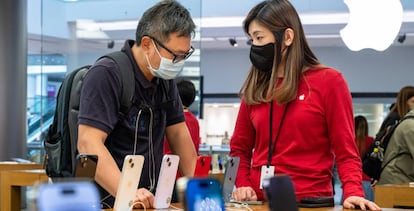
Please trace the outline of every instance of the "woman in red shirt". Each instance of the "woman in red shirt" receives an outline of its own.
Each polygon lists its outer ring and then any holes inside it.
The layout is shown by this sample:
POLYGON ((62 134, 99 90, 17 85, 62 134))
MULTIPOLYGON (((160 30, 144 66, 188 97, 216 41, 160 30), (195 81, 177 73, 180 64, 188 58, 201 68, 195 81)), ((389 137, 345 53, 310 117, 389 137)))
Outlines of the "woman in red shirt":
MULTIPOLYGON (((359 115, 354 118, 355 124, 355 139, 357 147, 359 153, 361 158, 364 156, 368 148, 370 147, 374 140, 374 138, 370 136, 368 136, 368 122, 366 118, 363 116, 359 115)), ((365 195, 365 198, 370 200, 374 200, 373 190, 371 184, 371 178, 363 172, 362 184, 365 195)))
POLYGON ((252 65, 240 92, 242 99, 233 135, 230 144, 230 156, 240 156, 240 162, 236 182, 236 189, 233 193, 234 200, 263 200, 264 196, 261 187, 261 172, 271 171, 275 174, 288 174, 292 179, 298 201, 306 197, 333 196, 332 178, 333 163, 337 165, 339 176, 343 185, 344 199, 343 208, 354 208, 359 205, 362 209, 381 210, 376 204, 364 198, 362 187, 362 177, 361 162, 354 139, 354 126, 351 94, 342 74, 336 70, 322 65, 311 50, 306 40, 299 17, 295 9, 288 0, 262 1, 250 11, 244 22, 244 29, 251 40, 250 58, 252 65))

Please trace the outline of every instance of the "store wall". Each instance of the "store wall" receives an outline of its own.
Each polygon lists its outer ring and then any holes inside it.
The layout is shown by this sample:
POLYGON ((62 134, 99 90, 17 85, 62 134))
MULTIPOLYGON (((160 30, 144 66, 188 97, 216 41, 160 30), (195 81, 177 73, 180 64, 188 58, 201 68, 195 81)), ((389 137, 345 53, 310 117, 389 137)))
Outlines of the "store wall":
MULTIPOLYGON (((312 49, 322 63, 335 68, 342 72, 349 85, 351 92, 375 92, 396 93, 403 86, 409 84, 413 84, 414 72, 414 59, 411 58, 414 53, 414 47, 391 47, 383 52, 379 52, 372 50, 365 50, 358 52, 353 52, 344 47, 316 47, 312 49)), ((249 49, 237 49, 229 47, 229 50, 202 49, 201 54, 201 73, 204 77, 204 94, 209 94, 238 93, 239 90, 247 75, 250 66, 249 53, 249 49)), ((100 55, 83 53, 79 55, 68 55, 68 69, 75 68, 70 61, 80 65, 92 63, 100 55)))
MULTIPOLYGON (((353 52, 344 47, 316 47, 312 49, 322 63, 335 68, 342 72, 349 85, 351 92, 397 92, 403 86, 409 84, 413 84, 414 72, 414 60, 412 56, 414 53, 414 47, 391 47, 383 52, 379 52, 372 50, 365 50, 358 52, 353 52)), ((203 49, 201 55, 201 74, 204 75, 204 93, 237 93, 239 90, 247 74, 250 65, 249 56, 249 49, 245 49, 235 50, 234 48, 229 50, 217 50, 203 49)))

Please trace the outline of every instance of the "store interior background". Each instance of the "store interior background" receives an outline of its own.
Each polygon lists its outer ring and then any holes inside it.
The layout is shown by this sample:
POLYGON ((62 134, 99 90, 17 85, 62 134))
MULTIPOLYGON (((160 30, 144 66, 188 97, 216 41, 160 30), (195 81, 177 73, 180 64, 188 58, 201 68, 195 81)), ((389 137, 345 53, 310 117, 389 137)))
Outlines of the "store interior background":
MULTIPOLYGON (((139 1, 133 0, 82 0, 76 1, 52 0, 27 0, 28 44, 27 100, 29 124, 28 141, 28 153, 30 159, 40 162, 42 155, 41 144, 42 134, 51 122, 50 113, 57 90, 65 74, 69 71, 86 64, 91 64, 101 55, 121 48, 125 39, 134 39, 137 22, 144 11, 158 1, 152 0, 139 1)), ((414 83, 414 61, 412 57, 414 50, 414 1, 402 0, 404 19, 400 32, 391 46, 386 50, 381 52, 370 49, 366 49, 356 52, 348 50, 338 33, 345 25, 350 12, 343 0, 291 0, 292 4, 296 7, 303 22, 306 35, 312 48, 322 63, 340 70, 346 78, 353 96, 354 114, 366 116, 369 122, 369 134, 374 136, 388 110, 388 106, 395 100, 396 94, 402 86, 414 83), (399 42, 397 38, 405 34, 405 41, 399 42)), ((218 0, 182 0, 181 3, 189 9, 198 28, 192 45, 198 50, 188 60, 182 76, 192 78, 199 90, 199 95, 193 107, 200 116, 201 133, 202 143, 209 145, 220 145, 226 132, 231 137, 238 111, 239 101, 237 94, 250 68, 248 39, 242 29, 242 22, 249 9, 257 4, 260 0, 225 0, 226 4, 218 0), (229 42, 230 37, 238 42, 238 47, 232 46, 229 42)), ((375 36, 375 34, 361 34, 361 36, 375 36)))

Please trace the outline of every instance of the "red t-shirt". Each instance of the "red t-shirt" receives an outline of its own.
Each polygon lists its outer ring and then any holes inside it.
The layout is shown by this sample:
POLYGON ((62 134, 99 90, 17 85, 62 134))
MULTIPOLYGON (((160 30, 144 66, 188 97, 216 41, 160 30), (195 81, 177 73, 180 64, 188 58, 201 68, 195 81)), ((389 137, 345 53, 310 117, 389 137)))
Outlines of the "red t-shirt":
MULTIPOLYGON (((298 202, 304 197, 321 196, 333 196, 332 182, 334 161, 336 163, 343 188, 344 198, 351 196, 359 196, 363 197, 361 160, 356 147, 354 135, 354 123, 352 101, 349 89, 341 73, 333 69, 310 69, 304 73, 298 85, 297 97, 289 104, 272 157, 271 165, 275 166, 275 174, 287 174, 292 178, 298 202)), ((261 167, 267 164, 269 137, 269 122, 270 104, 248 105, 242 100, 230 146, 230 156, 240 156, 240 163, 236 181, 236 187, 250 186, 255 190, 260 201, 264 198, 263 192, 259 187, 260 183, 261 167)), ((282 114, 286 106, 273 102, 273 145, 280 123, 282 114)))
MULTIPOLYGON (((364 148, 365 150, 361 153, 360 154, 361 158, 364 154, 365 156, 366 151, 367 151, 374 141, 374 138, 369 136, 367 136, 365 140, 365 148, 364 148)), ((369 181, 372 179, 369 176, 364 173, 363 172, 363 177, 362 177, 364 181, 369 181)))
MULTIPOLYGON (((200 134, 200 130, 199 123, 195 115, 193 114, 189 111, 185 110, 184 113, 185 118, 185 122, 189 131, 197 153, 198 155, 199 150, 199 146, 201 141, 200 134)), ((164 153, 166 154, 170 154, 172 153, 170 149, 167 141, 165 139, 164 144, 164 153)))

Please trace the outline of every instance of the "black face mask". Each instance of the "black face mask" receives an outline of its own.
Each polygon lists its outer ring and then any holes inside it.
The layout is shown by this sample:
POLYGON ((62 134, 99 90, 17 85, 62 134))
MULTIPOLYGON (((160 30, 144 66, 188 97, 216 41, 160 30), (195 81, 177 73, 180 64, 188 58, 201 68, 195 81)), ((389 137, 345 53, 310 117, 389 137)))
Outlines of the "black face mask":
POLYGON ((259 70, 265 72, 270 72, 272 69, 274 61, 274 43, 269 43, 267 44, 262 46, 252 45, 250 51, 250 59, 252 64, 259 70))

